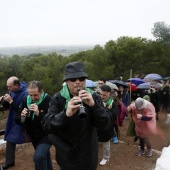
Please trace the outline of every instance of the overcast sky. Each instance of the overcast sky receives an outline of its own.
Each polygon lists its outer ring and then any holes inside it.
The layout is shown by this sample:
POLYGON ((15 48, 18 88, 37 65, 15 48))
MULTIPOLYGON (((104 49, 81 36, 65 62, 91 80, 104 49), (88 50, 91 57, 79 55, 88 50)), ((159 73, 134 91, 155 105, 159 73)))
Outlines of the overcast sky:
POLYGON ((121 36, 142 37, 149 39, 153 39, 151 32, 155 22, 160 22, 164 21, 167 25, 170 25, 170 0, 0 0, 0 47, 17 46, 47 45, 94 45, 98 44, 102 45, 111 40, 115 40, 121 36))

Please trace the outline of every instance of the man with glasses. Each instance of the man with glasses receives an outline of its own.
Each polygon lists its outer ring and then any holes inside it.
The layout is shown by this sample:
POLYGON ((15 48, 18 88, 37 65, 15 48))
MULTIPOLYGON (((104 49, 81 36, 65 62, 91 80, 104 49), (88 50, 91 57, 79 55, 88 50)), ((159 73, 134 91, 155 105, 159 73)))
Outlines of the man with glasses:
POLYGON ((102 77, 98 80, 98 86, 95 91, 99 94, 100 94, 100 90, 102 86, 106 84, 106 79, 102 77))
POLYGON ((51 142, 56 148, 56 160, 59 166, 60 170, 97 170, 98 154, 98 140, 96 128, 99 129, 104 130, 110 126, 111 126, 111 117, 107 114, 105 110, 100 96, 90 89, 85 87, 85 82, 88 77, 85 71, 85 67, 83 63, 77 62, 72 62, 67 64, 65 68, 65 74, 63 80, 66 84, 64 84, 62 90, 54 95, 50 103, 49 109, 47 114, 42 121, 45 130, 50 133, 49 138, 51 142), (83 112, 87 113, 85 117, 79 116, 83 112), (83 111, 79 108, 85 109, 83 111))
POLYGON ((106 79, 102 77, 98 80, 98 83, 99 87, 100 87, 106 84, 106 79))

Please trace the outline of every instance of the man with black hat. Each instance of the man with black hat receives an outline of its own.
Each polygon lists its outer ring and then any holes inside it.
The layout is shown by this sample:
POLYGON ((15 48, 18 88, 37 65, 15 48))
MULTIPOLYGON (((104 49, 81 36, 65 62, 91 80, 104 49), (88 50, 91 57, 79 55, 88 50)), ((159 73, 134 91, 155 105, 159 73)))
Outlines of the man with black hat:
POLYGON ((48 113, 42 121, 45 130, 50 133, 49 138, 52 143, 56 149, 56 160, 61 170, 97 170, 98 154, 98 140, 96 130, 96 128, 104 130, 111 126, 111 117, 107 114, 105 110, 100 96, 93 91, 85 87, 85 79, 89 77, 85 72, 85 67, 83 63, 77 62, 72 62, 67 64, 65 68, 65 74, 63 80, 66 83, 61 91, 53 96, 49 108, 48 113), (83 116, 80 115, 84 112, 83 116))

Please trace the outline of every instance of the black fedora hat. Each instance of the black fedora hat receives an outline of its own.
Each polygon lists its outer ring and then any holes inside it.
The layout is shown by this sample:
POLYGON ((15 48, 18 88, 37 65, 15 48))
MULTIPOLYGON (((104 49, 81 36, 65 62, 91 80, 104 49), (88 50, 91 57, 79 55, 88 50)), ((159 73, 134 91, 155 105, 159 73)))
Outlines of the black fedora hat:
POLYGON ((77 62, 70 62, 72 63, 68 63, 65 68, 65 74, 63 80, 63 81, 67 80, 71 78, 78 78, 83 77, 88 78, 88 76, 85 72, 85 67, 83 63, 77 62))

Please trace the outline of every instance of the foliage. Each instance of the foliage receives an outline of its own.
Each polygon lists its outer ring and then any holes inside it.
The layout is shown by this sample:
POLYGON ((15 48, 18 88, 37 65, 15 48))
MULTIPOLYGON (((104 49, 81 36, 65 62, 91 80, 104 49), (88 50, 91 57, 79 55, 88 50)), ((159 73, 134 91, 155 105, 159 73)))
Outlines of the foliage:
POLYGON ((170 26, 166 25, 165 22, 157 22, 155 23, 154 24, 154 29, 153 27, 152 32, 156 39, 157 38, 159 40, 164 41, 162 42, 170 44, 170 26))
POLYGON ((132 77, 138 77, 143 78, 146 74, 151 73, 157 73, 163 76, 169 76, 170 54, 170 45, 164 42, 165 38, 161 38, 163 34, 162 33, 158 34, 159 30, 165 26, 165 25, 158 24, 153 31, 155 36, 160 39, 154 41, 139 37, 134 38, 125 36, 119 38, 115 41, 111 40, 106 43, 104 47, 97 45, 91 50, 84 51, 65 57, 56 53, 52 53, 47 55, 39 54, 32 54, 28 56, 23 56, 15 55, 12 57, 0 57, 0 61, 1 65, 0 70, 0 95, 6 92, 6 80, 11 76, 17 76, 21 80, 28 82, 34 80, 38 80, 42 82, 44 90, 49 94, 52 95, 60 90, 62 86, 62 81, 64 74, 64 69, 66 64, 73 61, 77 61, 85 63, 87 73, 90 79, 95 81, 99 79, 99 77, 105 77, 107 80, 112 79, 117 79, 122 75, 124 82, 129 78, 131 68, 133 73, 132 77))

